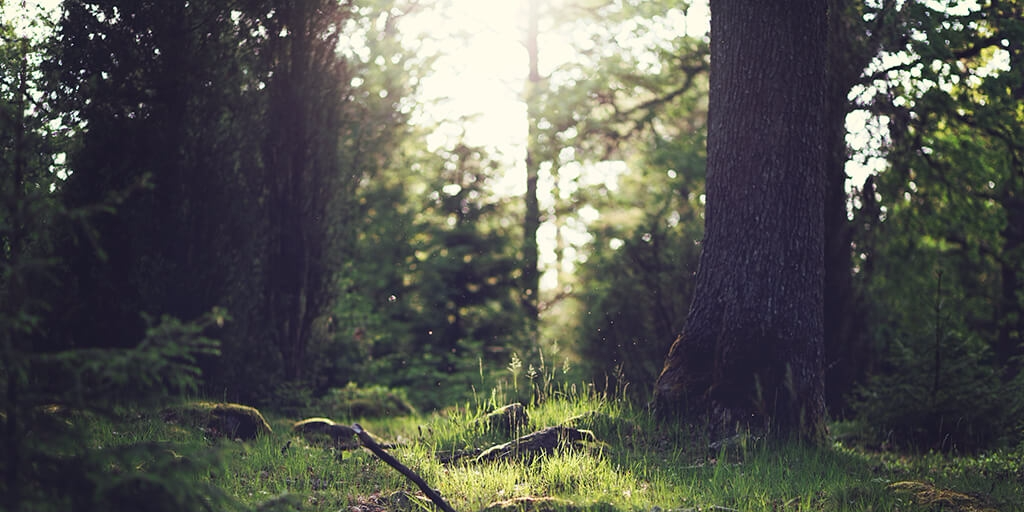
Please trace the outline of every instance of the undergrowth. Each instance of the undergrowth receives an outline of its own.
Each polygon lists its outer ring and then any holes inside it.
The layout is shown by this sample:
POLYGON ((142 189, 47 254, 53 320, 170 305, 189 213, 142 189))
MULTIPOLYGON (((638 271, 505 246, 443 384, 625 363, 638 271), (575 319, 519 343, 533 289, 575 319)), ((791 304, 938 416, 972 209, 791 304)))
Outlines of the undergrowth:
MULTIPOLYGON (((887 510, 998 511, 1024 510, 1024 474, 1018 450, 960 458, 937 454, 910 456, 855 448, 838 441, 829 446, 811 447, 794 443, 771 444, 745 439, 714 451, 703 437, 679 425, 657 421, 645 410, 588 390, 556 390, 528 403, 529 423, 513 434, 501 432, 478 419, 508 398, 500 394, 429 414, 369 419, 334 418, 340 422, 358 422, 368 431, 394 446, 389 452, 435 487, 457 511, 509 510, 760 511, 878 511, 887 510), (544 456, 476 463, 478 450, 554 424, 592 430, 597 440, 544 456), (464 454, 452 462, 441 462, 455 454, 464 454)), ((209 437, 207 432, 162 423, 158 416, 136 416, 121 425, 105 424, 94 429, 97 444, 115 443, 124 438, 158 441, 181 453, 216 452, 218 462, 198 478, 218 486, 245 507, 261 510, 290 510, 372 512, 434 509, 414 484, 364 450, 344 451, 310 444, 291 433, 292 418, 270 416, 273 433, 248 442, 209 437)))

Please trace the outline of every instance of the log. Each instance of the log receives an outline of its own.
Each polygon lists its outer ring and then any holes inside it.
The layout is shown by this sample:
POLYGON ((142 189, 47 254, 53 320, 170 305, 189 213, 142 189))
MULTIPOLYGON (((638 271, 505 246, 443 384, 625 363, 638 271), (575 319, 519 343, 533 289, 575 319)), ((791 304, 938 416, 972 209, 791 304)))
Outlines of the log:
POLYGON ((476 458, 476 462, 489 461, 501 459, 519 457, 534 454, 550 454, 560 447, 576 445, 588 442, 593 442, 597 439, 591 431, 561 426, 554 426, 545 428, 521 437, 507 443, 500 444, 487 449, 476 458))

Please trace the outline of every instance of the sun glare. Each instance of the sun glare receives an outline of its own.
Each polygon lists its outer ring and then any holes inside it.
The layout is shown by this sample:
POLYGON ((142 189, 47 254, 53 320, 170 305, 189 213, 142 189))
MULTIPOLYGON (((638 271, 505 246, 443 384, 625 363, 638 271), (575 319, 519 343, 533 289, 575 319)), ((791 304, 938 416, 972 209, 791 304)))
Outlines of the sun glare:
MULTIPOLYGON (((502 164, 503 174, 494 180, 493 192, 506 197, 517 197, 525 194, 525 162, 528 127, 526 106, 522 96, 528 72, 528 57, 525 44, 528 0, 516 0, 504 2, 472 0, 443 0, 439 5, 419 11, 404 22, 403 31, 416 47, 439 54, 431 72, 421 80, 419 95, 423 106, 414 121, 423 125, 437 127, 426 141, 431 151, 460 142, 483 146, 502 164)), ((600 184, 612 191, 616 190, 619 177, 628 171, 624 162, 584 163, 585 154, 564 157, 561 169, 542 166, 539 185, 542 210, 556 202, 553 191, 558 190, 563 199, 574 192, 573 187, 600 184)), ((589 207, 578 219, 565 219, 561 227, 546 221, 538 232, 542 270, 542 289, 557 288, 559 272, 571 273, 576 257, 559 261, 554 251, 559 238, 569 245, 562 250, 574 254, 569 248, 589 242, 586 224, 597 221, 601 212, 589 207)), ((654 33, 638 37, 626 27, 617 50, 640 56, 659 39, 670 39, 682 32, 691 37, 704 37, 709 30, 707 2, 697 0, 687 12, 669 11, 654 33)), ((581 58, 574 52, 588 41, 590 27, 576 33, 570 24, 552 30, 550 20, 541 18, 538 48, 539 70, 542 76, 549 76, 557 67, 581 58)), ((652 53, 651 66, 661 65, 652 53)), ((545 7, 551 7, 551 0, 545 0, 545 7)))

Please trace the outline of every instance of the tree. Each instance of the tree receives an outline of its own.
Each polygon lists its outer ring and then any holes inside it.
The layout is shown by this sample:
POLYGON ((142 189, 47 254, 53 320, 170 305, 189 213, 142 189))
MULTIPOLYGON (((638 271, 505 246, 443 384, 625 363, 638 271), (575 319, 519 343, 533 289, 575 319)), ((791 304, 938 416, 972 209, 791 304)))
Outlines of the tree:
POLYGON ((542 157, 540 153, 541 147, 539 140, 540 102, 544 82, 539 72, 539 30, 540 4, 539 0, 530 0, 526 41, 529 71, 524 93, 524 98, 527 105, 529 131, 528 136, 526 159, 526 181, 525 210, 523 222, 524 240, 523 249, 521 302, 532 324, 532 329, 536 329, 539 312, 538 306, 540 274, 537 236, 541 221, 538 194, 538 181, 542 157))
POLYGON ((200 473, 208 470, 209 455, 187 448, 176 454, 159 443, 123 442, 98 445, 90 435, 106 418, 117 417, 119 407, 164 406, 172 395, 197 392, 199 383, 198 357, 216 355, 217 343, 205 336, 225 319, 217 310, 190 324, 168 318, 150 324, 132 349, 64 348, 51 340, 62 333, 50 320, 66 290, 55 240, 68 224, 89 224, 98 213, 113 212, 113 203, 88 204, 76 209, 66 208, 60 199, 66 169, 59 156, 68 149, 68 127, 62 123, 40 63, 52 57, 57 40, 42 13, 27 11, 17 20, 34 29, 25 34, 5 16, 0 22, 0 236, 0 447, 0 507, 4 510, 136 510, 143 501, 152 510, 240 510, 242 506, 213 485, 197 481, 200 473))
POLYGON ((1024 47, 1019 36, 1024 27, 1024 6, 1020 1, 958 7, 910 1, 884 14, 893 35, 885 41, 858 106, 878 115, 886 136, 871 148, 887 158, 887 166, 864 187, 856 216, 865 229, 855 240, 868 302, 867 316, 876 362, 872 376, 854 400, 859 417, 887 441, 921 448, 980 449, 1004 436, 1016 436, 1023 412, 1021 367, 1024 363, 1024 298, 1019 291, 1024 280, 1024 172, 1024 109, 1024 47))
POLYGON ((61 47, 52 60, 54 74, 60 77, 61 108, 76 132, 77 143, 68 154, 70 176, 63 185, 63 200, 72 208, 108 201, 110 193, 134 192, 119 198, 118 214, 93 217, 91 235, 78 230, 65 234, 60 252, 68 267, 66 306, 55 308, 54 324, 67 326, 66 343, 81 346, 131 346, 143 335, 145 326, 138 312, 193 318, 218 304, 239 312, 253 309, 259 289, 247 262, 259 251, 252 224, 257 215, 260 182, 254 175, 258 140, 248 131, 262 115, 255 100, 262 82, 253 69, 252 49, 256 42, 243 17, 236 22, 226 1, 187 5, 182 2, 135 2, 115 6, 108 2, 67 2, 60 28, 61 47))
POLYGON ((375 2, 368 6, 336 1, 258 0, 243 3, 212 0, 208 2, 68 2, 60 28, 61 46, 52 62, 68 124, 76 128, 77 145, 68 151, 69 173, 62 197, 71 208, 104 202, 112 191, 134 190, 118 204, 119 215, 96 216, 92 234, 70 229, 59 241, 68 269, 68 291, 61 307, 54 307, 53 325, 64 326, 66 346, 130 346, 144 334, 140 312, 190 319, 216 305, 228 308, 234 319, 224 332, 225 359, 246 359, 246 367, 204 360, 211 390, 237 398, 267 398, 281 378, 305 382, 316 356, 308 348, 323 334, 337 299, 337 280, 356 236, 356 190, 388 161, 409 113, 410 63, 396 43, 394 2, 375 2))
POLYGON ((683 330, 672 344, 655 387, 655 403, 659 413, 706 417, 713 432, 721 435, 737 427, 814 439, 824 434, 823 327, 824 223, 825 152, 821 134, 824 129, 825 46, 827 33, 826 4, 811 0, 794 0, 781 3, 712 1, 707 190, 705 234, 693 301, 683 330))
POLYGON ((452 148, 443 148, 436 151, 440 161, 426 168, 428 193, 423 200, 411 243, 416 256, 406 277, 410 284, 408 300, 412 302, 417 314, 409 323, 412 330, 411 345, 401 354, 404 361, 409 353, 419 353, 418 361, 397 364, 411 369, 403 379, 412 389, 437 388, 431 408, 464 399, 463 395, 480 376, 481 365, 500 368, 507 362, 507 350, 530 350, 532 344, 527 332, 532 327, 521 309, 514 277, 518 266, 510 233, 499 221, 509 206, 505 200, 488 197, 489 179, 498 165, 482 149, 459 142, 452 148))
POLYGON ((267 327, 282 357, 286 380, 296 380, 302 376, 314 320, 327 312, 334 295, 333 278, 341 268, 337 256, 343 242, 337 226, 345 226, 340 203, 346 200, 345 182, 356 178, 357 168, 345 168, 342 158, 343 140, 354 112, 346 108, 346 98, 351 96, 352 78, 345 60, 336 53, 352 6, 347 2, 325 1, 284 0, 273 3, 270 46, 281 64, 276 65, 268 85, 268 128, 262 150, 266 166, 267 206, 265 213, 269 237, 266 249, 266 273, 263 291, 266 300, 262 306, 262 315, 269 321, 267 327))

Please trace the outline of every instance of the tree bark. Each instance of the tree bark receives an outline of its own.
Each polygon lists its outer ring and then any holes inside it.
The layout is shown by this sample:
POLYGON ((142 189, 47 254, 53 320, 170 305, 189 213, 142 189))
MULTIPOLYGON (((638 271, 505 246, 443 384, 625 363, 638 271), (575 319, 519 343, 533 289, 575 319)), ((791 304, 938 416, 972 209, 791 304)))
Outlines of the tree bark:
POLYGON ((706 420, 714 435, 725 435, 739 429, 816 439, 824 432, 823 327, 825 148, 822 134, 825 127, 825 57, 827 22, 825 1, 791 0, 783 2, 711 0, 711 56, 705 236, 693 302, 684 329, 672 345, 655 388, 655 405, 660 414, 681 415, 688 421, 706 420))

